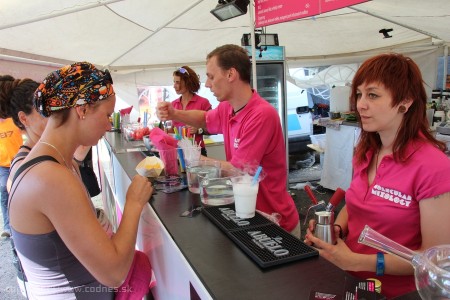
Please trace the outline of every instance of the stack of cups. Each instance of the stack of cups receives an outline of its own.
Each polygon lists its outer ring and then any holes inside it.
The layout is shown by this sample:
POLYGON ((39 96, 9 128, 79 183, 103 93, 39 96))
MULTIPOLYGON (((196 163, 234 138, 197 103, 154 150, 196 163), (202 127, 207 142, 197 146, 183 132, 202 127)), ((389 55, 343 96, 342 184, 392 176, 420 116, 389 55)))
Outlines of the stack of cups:
POLYGON ((165 149, 159 149, 159 155, 164 164, 165 175, 168 176, 174 175, 178 175, 179 171, 178 164, 178 157, 177 148, 169 148, 165 149))
POLYGON ((188 166, 191 162, 198 161, 200 160, 201 154, 201 148, 197 146, 192 146, 192 147, 185 148, 187 147, 182 147, 184 159, 186 166, 188 166))

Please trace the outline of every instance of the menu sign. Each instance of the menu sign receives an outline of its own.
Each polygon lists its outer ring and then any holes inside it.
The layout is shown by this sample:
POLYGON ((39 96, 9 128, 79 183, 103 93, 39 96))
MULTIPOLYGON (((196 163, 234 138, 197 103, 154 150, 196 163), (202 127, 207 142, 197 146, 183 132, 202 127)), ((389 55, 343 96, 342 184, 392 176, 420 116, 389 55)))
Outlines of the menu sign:
POLYGON ((349 6, 355 5, 361 3, 369 1, 367 0, 320 0, 320 13, 325 13, 330 11, 335 10, 349 6))
POLYGON ((353 5, 368 1, 369 0, 255 0, 255 13, 256 23, 255 27, 261 27, 307 17, 316 15, 330 11, 353 5))

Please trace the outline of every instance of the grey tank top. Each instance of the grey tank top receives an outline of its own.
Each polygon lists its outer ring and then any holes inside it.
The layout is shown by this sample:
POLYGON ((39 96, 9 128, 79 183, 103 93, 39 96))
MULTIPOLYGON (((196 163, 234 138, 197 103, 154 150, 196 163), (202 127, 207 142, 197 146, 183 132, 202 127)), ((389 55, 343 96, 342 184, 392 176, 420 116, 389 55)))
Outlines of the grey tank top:
POLYGON ((45 234, 38 234, 36 235, 20 233, 11 228, 16 249, 23 268, 28 281, 27 288, 27 292, 30 299, 50 299, 54 300, 58 299, 114 299, 114 288, 110 288, 99 283, 78 260, 65 245, 56 231, 45 234))
MULTIPOLYGON (((114 288, 107 287, 98 282, 70 251, 66 246, 56 231, 44 234, 25 234, 17 231, 11 227, 13 240, 21 263, 28 281, 27 286, 27 291, 29 299, 39 299, 64 300, 68 299, 93 300, 114 299, 114 288)), ((36 157, 40 159, 24 166, 23 165, 18 169, 22 168, 21 173, 40 162, 46 160, 56 161, 50 157, 36 157)), ((14 179, 18 178, 19 169, 14 179)), ((11 202, 13 194, 9 200, 11 202)))

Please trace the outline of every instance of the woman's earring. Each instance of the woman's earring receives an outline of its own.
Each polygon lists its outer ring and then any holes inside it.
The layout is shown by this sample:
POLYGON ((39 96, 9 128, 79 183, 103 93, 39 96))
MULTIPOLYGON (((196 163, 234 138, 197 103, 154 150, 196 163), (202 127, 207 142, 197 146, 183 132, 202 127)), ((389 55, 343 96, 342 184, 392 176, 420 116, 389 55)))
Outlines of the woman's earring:
POLYGON ((84 115, 80 118, 82 118, 83 121, 85 119, 85 115, 84 115))
POLYGON ((400 105, 402 106, 399 106, 398 112, 401 113, 405 113, 406 111, 406 107, 404 105, 400 105))

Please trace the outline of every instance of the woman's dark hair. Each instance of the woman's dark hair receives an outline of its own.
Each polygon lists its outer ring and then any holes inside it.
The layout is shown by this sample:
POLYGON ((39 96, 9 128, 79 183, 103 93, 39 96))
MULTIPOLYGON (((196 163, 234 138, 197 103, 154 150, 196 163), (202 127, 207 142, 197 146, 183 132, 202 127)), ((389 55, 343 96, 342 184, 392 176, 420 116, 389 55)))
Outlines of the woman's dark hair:
POLYGON ((189 92, 193 93, 197 93, 200 88, 200 81, 199 77, 195 71, 189 67, 187 66, 181 66, 183 67, 179 68, 173 72, 173 76, 179 76, 181 80, 185 83, 185 85, 189 92))
POLYGON ((25 130, 24 126, 19 119, 18 114, 21 110, 27 115, 31 114, 34 109, 33 102, 33 95, 39 84, 33 80, 28 78, 20 80, 8 75, 0 76, 0 117, 5 118, 11 117, 18 128, 25 130))
POLYGON ((251 76, 251 61, 245 49, 237 45, 231 44, 227 44, 217 48, 211 52, 207 56, 207 61, 213 57, 217 57, 217 62, 219 67, 224 70, 228 70, 232 68, 236 69, 240 76, 240 79, 250 84, 251 76))
POLYGON ((10 99, 12 92, 17 85, 20 80, 17 80, 13 77, 9 75, 2 75, 4 76, 0 76, 0 118, 5 119, 11 117, 10 106, 10 99))
MULTIPOLYGON (((357 97, 357 89, 361 84, 380 83, 392 94, 392 108, 407 100, 413 102, 405 114, 401 125, 399 129, 393 145, 393 151, 394 159, 402 162, 405 158, 405 152, 408 142, 415 139, 427 140, 443 151, 445 151, 445 143, 436 140, 429 131, 429 126, 426 114, 426 107, 427 97, 421 73, 419 68, 413 60, 400 54, 392 53, 388 54, 383 54, 370 58, 363 63, 356 73, 353 79, 350 99, 352 107, 356 107, 357 97)), ((381 143, 379 135, 375 132, 369 132, 362 130, 359 143, 356 148, 355 155, 357 161, 361 162, 365 160, 366 152, 370 149, 375 149, 379 147, 381 143)), ((359 121, 361 116, 356 112, 359 121)))

